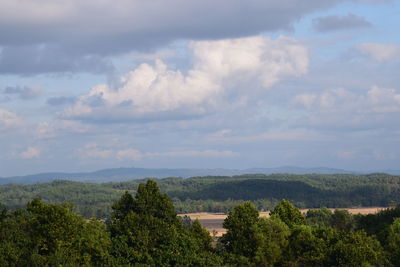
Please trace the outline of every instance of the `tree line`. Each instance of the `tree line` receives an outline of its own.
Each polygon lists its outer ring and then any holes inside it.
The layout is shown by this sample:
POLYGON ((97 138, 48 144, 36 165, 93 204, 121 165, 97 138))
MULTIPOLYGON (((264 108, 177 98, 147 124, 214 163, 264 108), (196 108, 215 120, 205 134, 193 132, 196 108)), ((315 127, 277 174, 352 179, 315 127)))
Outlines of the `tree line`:
POLYGON ((96 219, 86 219, 72 211, 71 204, 47 204, 38 198, 32 199, 25 208, 10 211, 2 205, 0 209, 0 266, 399 266, 400 258, 400 207, 385 209, 376 214, 354 216, 344 210, 331 211, 325 208, 309 210, 304 216, 289 200, 282 200, 270 213, 270 218, 259 217, 259 212, 253 203, 245 202, 238 205, 230 211, 223 224, 227 232, 221 238, 212 238, 199 222, 177 216, 177 212, 170 197, 161 191, 155 181, 150 180, 138 185, 135 195, 125 192, 112 206, 111 216, 104 221, 96 219))

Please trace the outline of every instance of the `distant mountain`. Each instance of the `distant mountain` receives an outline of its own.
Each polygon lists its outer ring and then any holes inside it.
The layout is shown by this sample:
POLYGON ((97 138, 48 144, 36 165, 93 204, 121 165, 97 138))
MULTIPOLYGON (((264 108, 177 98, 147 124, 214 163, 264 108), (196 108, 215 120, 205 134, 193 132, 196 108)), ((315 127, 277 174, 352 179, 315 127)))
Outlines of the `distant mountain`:
MULTIPOLYGON (((361 172, 349 171, 341 169, 328 168, 324 167, 308 168, 304 168, 292 166, 282 166, 284 167, 270 168, 253 168, 240 170, 236 169, 224 169, 220 168, 212 169, 166 169, 128 168, 120 168, 106 169, 93 172, 71 173, 58 172, 34 174, 33 175, 19 176, 0 178, 0 184, 16 183, 17 184, 31 184, 45 182, 50 182, 59 179, 75 181, 102 183, 100 182, 123 181, 146 178, 150 177, 154 178, 177 177, 181 177, 185 178, 199 176, 230 176, 248 174, 274 174, 278 173, 297 174, 356 174, 367 173, 365 172, 361 172)), ((386 171, 370 171, 373 172, 382 172, 395 175, 400 175, 400 170, 388 170, 386 171)))
POLYGON ((75 181, 100 183, 101 182, 121 181, 125 181, 150 177, 154 178, 177 177, 182 177, 184 178, 198 176, 205 176, 209 175, 216 176, 229 176, 241 174, 243 172, 239 170, 219 169, 157 169, 135 168, 114 168, 112 169, 106 169, 93 172, 71 173, 53 172, 55 173, 44 173, 22 176, 18 176, 2 178, 0 176, 0 184, 14 183, 21 184, 31 184, 45 182, 50 182, 58 179, 75 181))

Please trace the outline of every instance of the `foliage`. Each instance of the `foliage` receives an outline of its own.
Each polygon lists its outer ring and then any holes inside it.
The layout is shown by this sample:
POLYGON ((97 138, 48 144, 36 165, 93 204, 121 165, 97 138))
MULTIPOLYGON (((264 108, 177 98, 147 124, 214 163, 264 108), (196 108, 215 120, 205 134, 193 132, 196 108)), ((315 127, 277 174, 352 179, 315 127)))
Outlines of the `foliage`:
POLYGON ((387 248, 389 252, 391 262, 395 265, 396 264, 400 263, 400 218, 396 218, 393 223, 393 224, 389 226, 387 242, 387 248))
MULTIPOLYGON (((172 201, 169 196, 162 191, 154 180, 147 180, 136 188, 134 196, 127 190, 112 206, 112 214, 106 222, 94 219, 88 220, 75 213, 72 204, 47 204, 38 197, 30 201, 25 208, 9 210, 0 204, 0 266, 397 266, 400 261, 400 207, 389 208, 372 215, 352 215, 346 211, 338 210, 332 212, 325 208, 308 211, 305 218, 289 200, 282 200, 271 213, 270 218, 260 218, 258 208, 251 202, 245 202, 238 205, 230 211, 223 224, 227 231, 220 239, 213 239, 199 221, 178 217, 172 201)), ((171 179, 169 186, 178 180, 171 179)))
POLYGON ((177 265, 181 266, 196 265, 213 265, 219 262, 219 258, 214 254, 211 245, 212 240, 208 233, 198 222, 193 223, 187 230, 183 225, 182 221, 178 218, 172 202, 167 195, 161 193, 157 185, 154 181, 150 180, 145 184, 140 184, 134 199, 127 191, 113 207, 113 213, 108 226, 112 239, 112 253, 118 265, 129 265, 140 264, 156 266, 168 266, 177 265))
POLYGON ((331 248, 329 266, 378 266, 382 264, 379 264, 385 260, 382 258, 383 252, 382 248, 377 240, 373 238, 368 236, 364 231, 359 231, 355 232, 351 232, 346 234, 342 234, 340 240, 331 248))
POLYGON ((35 199, 28 204, 26 210, 20 210, 16 211, 1 222, 0 245, 1 249, 0 260, 0 266, 33 266, 82 265, 101 265, 110 261, 109 249, 111 245, 109 235, 105 230, 104 225, 96 221, 87 221, 71 211, 71 205, 59 205, 45 204, 39 199, 35 199))
POLYGON ((259 213, 253 204, 249 202, 246 202, 236 207, 231 211, 229 213, 223 224, 223 228, 227 229, 227 233, 222 237, 221 242, 224 246, 225 250, 229 253, 245 257, 250 258, 254 257, 256 253, 256 248, 254 244, 256 243, 257 229, 256 225, 259 219, 259 213))
POLYGON ((301 266, 324 266, 327 249, 326 243, 324 239, 320 237, 315 235, 313 228, 307 225, 294 225, 289 238, 289 245, 287 251, 287 258, 288 262, 294 263, 301 266))
POLYGON ((257 224, 257 241, 256 245, 257 249, 254 261, 258 266, 272 266, 278 263, 283 261, 285 257, 285 250, 287 247, 289 242, 288 237, 290 233, 288 226, 279 219, 275 218, 260 218, 257 224))
POLYGON ((283 221, 284 223, 290 227, 294 227, 296 225, 302 225, 306 223, 306 221, 304 217, 298 209, 292 204, 288 201, 286 200, 282 200, 279 205, 275 207, 275 209, 270 212, 271 217, 276 217, 283 221))
POLYGON ((335 210, 331 217, 331 226, 335 228, 340 231, 347 231, 347 232, 352 230, 356 227, 354 218, 353 217, 347 210, 343 210, 335 209, 335 210))
POLYGON ((307 211, 306 216, 306 220, 309 225, 317 227, 320 226, 331 226, 332 218, 332 214, 331 210, 328 209, 324 207, 325 208, 315 209, 311 209, 307 211))
POLYGON ((379 241, 384 245, 387 243, 388 227, 393 223, 395 219, 400 217, 400 206, 396 206, 398 207, 384 209, 376 214, 369 214, 365 216, 361 216, 356 218, 356 223, 359 229, 363 229, 365 231, 370 235, 376 235, 379 241))

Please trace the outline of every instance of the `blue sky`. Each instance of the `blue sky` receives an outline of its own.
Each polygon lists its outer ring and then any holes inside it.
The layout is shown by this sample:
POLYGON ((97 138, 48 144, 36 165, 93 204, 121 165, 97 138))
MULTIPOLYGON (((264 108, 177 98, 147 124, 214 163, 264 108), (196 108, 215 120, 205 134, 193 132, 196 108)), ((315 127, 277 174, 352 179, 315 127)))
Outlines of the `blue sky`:
POLYGON ((397 33, 400 25, 400 1, 358 0, 291 0, 151 1, 120 1, 36 0, 24 1, 2 0, 0 7, 0 177, 50 171, 86 171, 112 167, 185 168, 242 168, 293 165, 304 167, 321 166, 358 170, 399 169, 400 155, 400 41, 397 33))

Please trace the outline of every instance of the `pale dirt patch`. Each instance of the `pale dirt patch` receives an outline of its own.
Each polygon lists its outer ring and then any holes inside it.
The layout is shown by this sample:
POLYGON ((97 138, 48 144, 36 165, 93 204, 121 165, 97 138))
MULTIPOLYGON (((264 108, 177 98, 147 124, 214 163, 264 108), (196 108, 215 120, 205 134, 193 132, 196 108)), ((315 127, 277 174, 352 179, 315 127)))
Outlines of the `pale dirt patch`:
MULTIPOLYGON (((178 214, 181 216, 189 216, 193 220, 198 219, 203 226, 214 236, 218 237, 223 235, 227 231, 222 226, 224 220, 228 215, 223 213, 217 213, 199 212, 197 213, 178 214)), ((363 208, 339 208, 339 210, 348 210, 352 214, 373 214, 379 212, 379 211, 388 208, 386 207, 367 207, 363 208)), ((265 212, 260 212, 260 217, 269 217, 269 211, 265 212)), ((304 214, 309 210, 307 209, 301 209, 300 211, 304 214)), ((329 210, 333 211, 336 209, 331 209, 329 210)))

